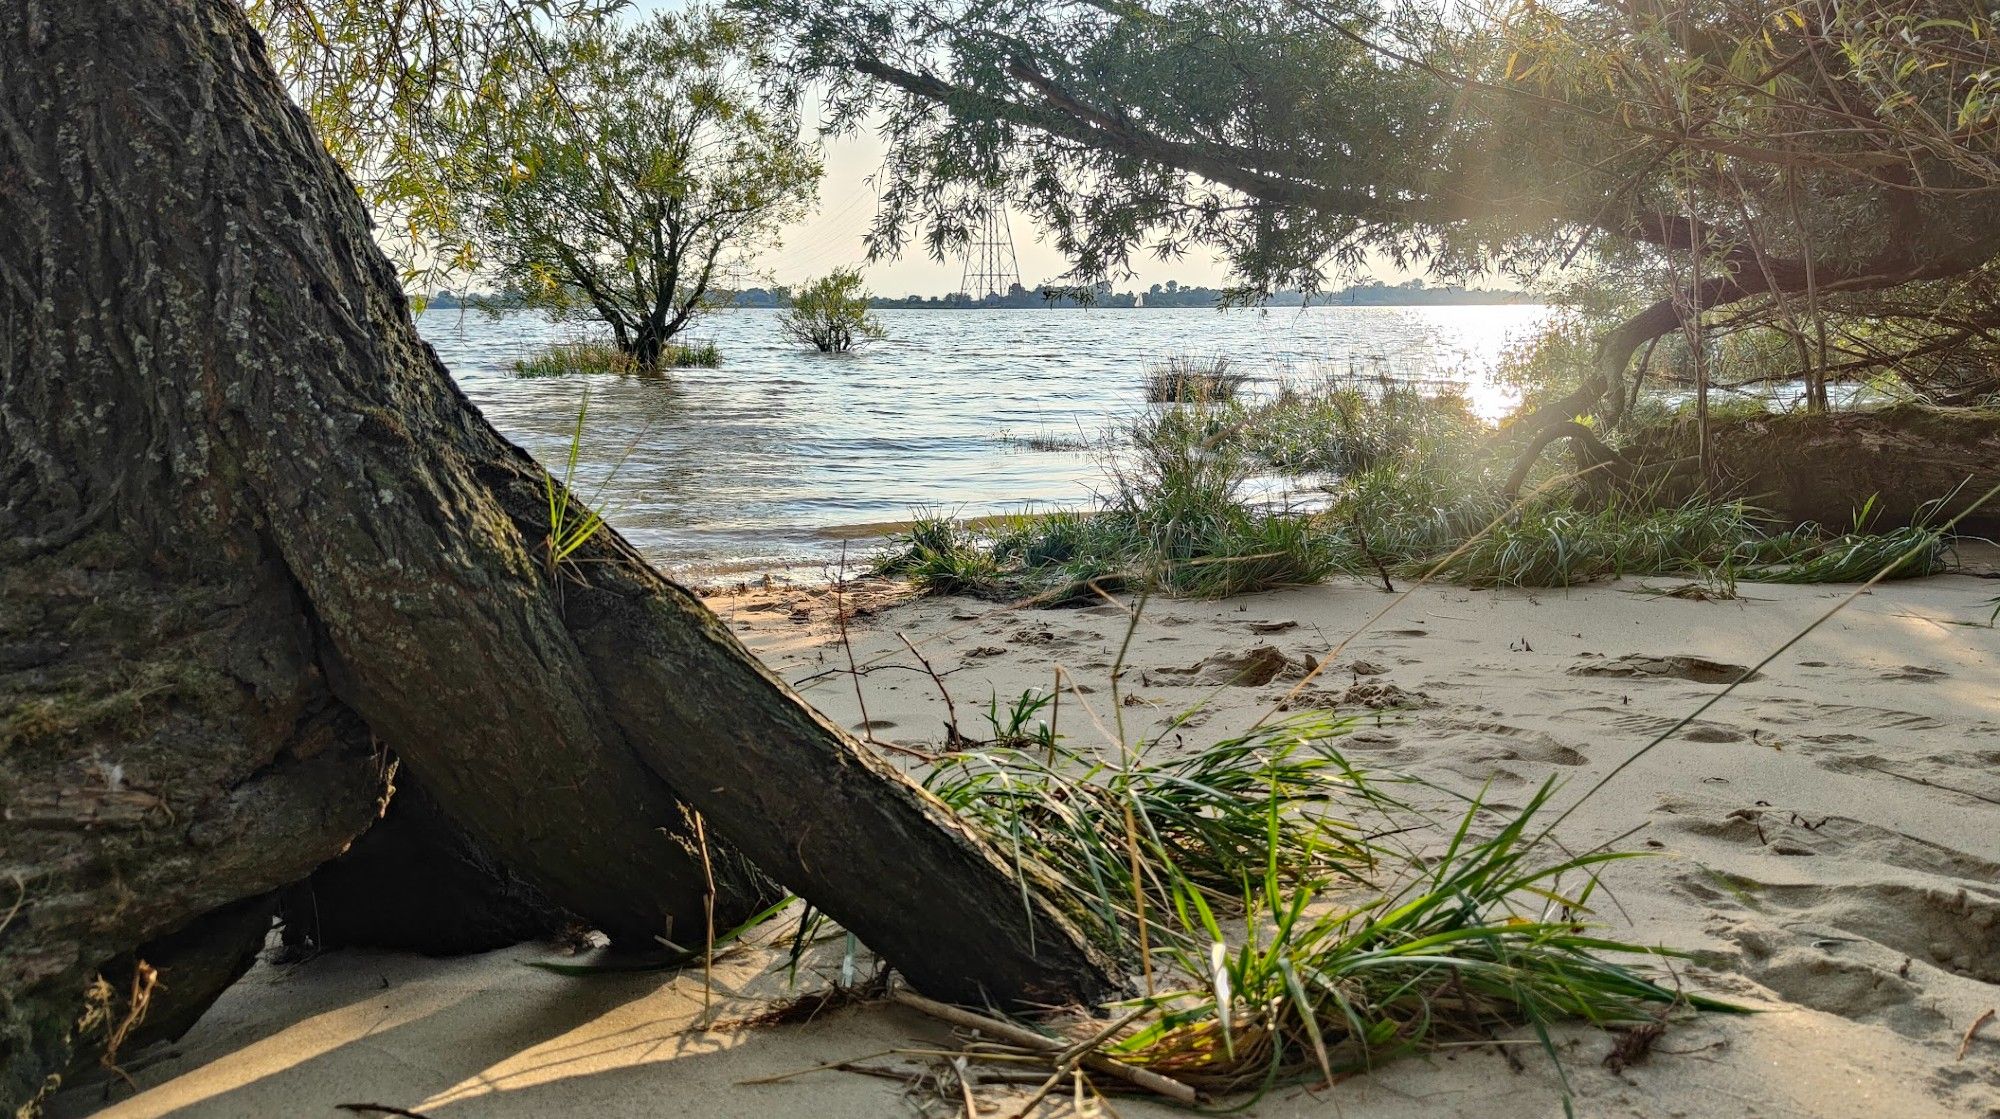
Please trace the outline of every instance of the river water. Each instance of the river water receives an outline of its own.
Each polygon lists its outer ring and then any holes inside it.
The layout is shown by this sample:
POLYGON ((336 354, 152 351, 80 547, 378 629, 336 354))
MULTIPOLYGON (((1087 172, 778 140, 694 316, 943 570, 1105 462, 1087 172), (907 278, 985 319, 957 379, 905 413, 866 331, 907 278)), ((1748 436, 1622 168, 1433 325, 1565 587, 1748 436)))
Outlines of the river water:
POLYGON ((523 379, 510 364, 548 342, 582 337, 582 329, 528 312, 425 311, 417 323, 472 400, 500 430, 560 474, 586 388, 589 403, 575 486, 654 562, 687 578, 839 561, 844 540, 931 507, 969 516, 1089 504, 1104 475, 1092 453, 1026 449, 1020 440, 1039 435, 1086 437, 1141 409, 1146 369, 1166 358, 1227 356, 1259 394, 1333 373, 1461 383, 1480 412, 1496 417, 1513 407, 1514 396, 1489 377, 1502 348, 1532 331, 1546 308, 1513 306, 1210 309, 882 310, 888 339, 859 353, 829 356, 802 350, 779 338, 773 310, 744 309, 715 312, 685 336, 720 346, 721 368, 680 370, 665 378, 601 376, 523 379))

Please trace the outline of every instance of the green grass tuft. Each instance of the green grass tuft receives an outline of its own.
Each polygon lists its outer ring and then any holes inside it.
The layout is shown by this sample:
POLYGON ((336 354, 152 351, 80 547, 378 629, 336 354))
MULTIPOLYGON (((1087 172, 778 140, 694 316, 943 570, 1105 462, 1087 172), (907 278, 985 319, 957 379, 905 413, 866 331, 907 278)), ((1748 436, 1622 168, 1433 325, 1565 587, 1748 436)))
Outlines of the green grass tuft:
MULTIPOLYGON (((611 343, 599 341, 579 341, 552 344, 528 357, 515 361, 512 368, 516 376, 527 378, 559 377, 586 374, 610 373, 636 375, 646 372, 631 355, 623 352, 611 343)), ((691 344, 669 343, 662 353, 660 368, 717 367, 721 364, 721 353, 713 341, 691 344)))
POLYGON ((1042 750, 980 749, 945 755, 925 775, 925 785, 1015 862, 1023 884, 1057 899, 1109 950, 1146 976, 1149 994, 1123 1004, 1126 1025, 1101 1041, 1102 1052, 1214 1093, 1260 1092, 1277 1083, 1315 1076, 1329 1079, 1449 1040, 1486 1037, 1493 1025, 1527 1024, 1547 1043, 1547 1026, 1570 1019, 1603 1025, 1660 1021, 1674 1008, 1735 1009, 1661 984, 1649 965, 1675 953, 1609 938, 1589 923, 1599 866, 1629 856, 1613 852, 1567 855, 1535 824, 1554 792, 1548 783, 1518 809, 1500 810, 1475 801, 1442 824, 1379 790, 1394 779, 1363 775, 1335 748, 1353 720, 1318 713, 1264 727, 1167 762, 1150 762, 1146 743, 1105 761, 1072 751, 1050 730, 1042 750))

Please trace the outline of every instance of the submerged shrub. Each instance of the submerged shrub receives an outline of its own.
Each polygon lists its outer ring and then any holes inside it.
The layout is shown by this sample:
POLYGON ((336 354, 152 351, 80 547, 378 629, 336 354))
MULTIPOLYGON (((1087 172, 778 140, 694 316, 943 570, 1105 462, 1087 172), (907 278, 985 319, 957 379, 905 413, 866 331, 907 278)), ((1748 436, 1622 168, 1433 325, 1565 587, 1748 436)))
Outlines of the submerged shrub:
POLYGON ((870 312, 869 297, 858 269, 840 269, 806 284, 794 293, 791 306, 779 315, 780 330, 793 341, 810 346, 824 353, 841 353, 886 336, 886 330, 870 312))

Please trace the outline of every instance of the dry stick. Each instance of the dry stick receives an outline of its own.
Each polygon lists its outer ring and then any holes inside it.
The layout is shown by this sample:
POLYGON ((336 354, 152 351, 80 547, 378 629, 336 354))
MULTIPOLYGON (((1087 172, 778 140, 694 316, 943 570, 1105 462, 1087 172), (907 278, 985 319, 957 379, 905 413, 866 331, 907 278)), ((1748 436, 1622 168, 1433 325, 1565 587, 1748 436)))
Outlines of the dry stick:
POLYGON ((1820 627, 1934 543, 1935 539, 1949 534, 1959 523, 2000 494, 2000 484, 1996 484, 1937 530, 1934 538, 1922 539, 1887 564, 1865 583, 1840 600, 1807 626, 1784 641, 1754 665, 1747 668, 1733 681, 1622 761, 1594 784, 1544 830, 1544 835, 1551 832, 1620 773, 1672 737, 1820 627))
POLYGON ((1369 546, 1359 509, 1353 511, 1352 523, 1355 530, 1357 543, 1364 556, 1376 570, 1381 579, 1385 592, 1392 594, 1397 593, 1385 564, 1369 546))
POLYGON ((1932 788, 1953 793, 1990 804, 2000 805, 2000 798, 1991 797, 1978 793, 1877 766, 1857 762, 1853 764, 1860 768, 1932 788))
POLYGON ((1134 600, 1126 630, 1111 670, 1110 687, 1121 756, 1129 770, 1133 758, 1130 745, 1126 737, 1121 689, 1121 682, 1132 639, 1140 621, 1147 599, 1147 594, 1143 592, 1134 600))
POLYGON ((1127 781, 1122 805, 1142 968, 1148 998, 1153 997, 1156 989, 1153 966, 1150 959, 1149 931, 1145 908, 1142 869, 1135 814, 1130 793, 1129 776, 1136 762, 1136 756, 1126 737, 1120 684, 1131 643, 1142 616, 1147 597, 1143 592, 1134 600, 1125 634, 1111 670, 1111 691, 1123 768, 1127 781))
MULTIPOLYGON (((1055 760, 1055 747, 1059 738, 1060 700, 1064 671, 1060 663, 1053 665, 1052 706, 1049 728, 1049 748, 1044 763, 1052 767, 1055 760)), ((0 923, 0 929, 4 929, 4 923, 0 923)))
POLYGON ((1989 1008, 1976 1018, 1965 1032, 1956 1056, 1957 1060, 1962 1061, 1967 1054, 1977 1034, 1984 1025, 1996 1017, 1996 1009, 1989 1008))
POLYGON ((1126 835, 1126 841, 1139 943, 1146 994, 1149 999, 1155 996, 1156 990, 1153 966, 1150 959, 1149 933, 1143 888, 1144 880, 1137 833, 1137 822, 1129 795, 1122 804, 1126 835))
POLYGON ((958 724, 954 702, 942 680, 930 662, 910 641, 906 634, 899 631, 897 635, 899 639, 917 659, 936 687, 947 711, 948 741, 949 745, 956 748, 965 741, 958 724))
POLYGON ((703 963, 703 1029, 707 1028, 710 1020, 712 987, 712 967, 714 960, 715 936, 714 906, 716 893, 709 848, 705 832, 705 822, 701 813, 695 811, 692 815, 705 878, 705 903, 706 936, 703 963))
POLYGON ((337 1109, 360 1114, 376 1114, 403 1117, 403 1119, 431 1119, 420 1112, 395 1106, 372 1103, 343 1103, 335 1105, 337 1109))
POLYGON ((979 1113, 972 1093, 971 1078, 966 1058, 961 1055, 951 1059, 951 1065, 956 1077, 965 1111, 966 1119, 979 1119, 979 1113))
POLYGON ((758 1083, 783 1083, 794 1077, 803 1077, 812 1073, 823 1073, 832 1069, 841 1069, 862 1061, 873 1061, 878 1057, 891 1057, 897 1053, 899 1049, 883 1049, 878 1053, 863 1053, 858 1057, 845 1057, 839 1061, 821 1061, 817 1064, 768 1077, 755 1077, 746 1081, 736 1081, 736 1087, 758 1083))
POLYGON ((1056 1071, 1052 1071, 1042 1085, 1014 1115, 1014 1119, 1028 1119, 1028 1114, 1062 1083, 1062 1077, 1074 1077, 1076 1081, 1076 1114, 1084 1114, 1084 1076, 1076 1068, 1076 1064, 1109 1040, 1120 1030, 1152 1012, 1152 1007, 1141 1007, 1066 1049, 1056 1059, 1056 1071))
POLYGON ((862 722, 863 740, 872 744, 876 743, 873 724, 866 707, 860 676, 856 664, 848 633, 844 600, 844 589, 847 545, 844 540, 842 544, 839 572, 834 585, 836 616, 840 639, 848 662, 850 676, 854 686, 862 722))
MULTIPOLYGON (((963 1028, 980 1031, 1023 1047, 1054 1055, 1068 1049, 1066 1043, 1022 1026, 936 1001, 898 987, 888 996, 893 1001, 924 1014, 963 1028)), ((1187 1106, 1198 1104, 1199 1094, 1192 1086, 1170 1077, 1091 1052, 1081 1057, 1081 1064, 1187 1106)))

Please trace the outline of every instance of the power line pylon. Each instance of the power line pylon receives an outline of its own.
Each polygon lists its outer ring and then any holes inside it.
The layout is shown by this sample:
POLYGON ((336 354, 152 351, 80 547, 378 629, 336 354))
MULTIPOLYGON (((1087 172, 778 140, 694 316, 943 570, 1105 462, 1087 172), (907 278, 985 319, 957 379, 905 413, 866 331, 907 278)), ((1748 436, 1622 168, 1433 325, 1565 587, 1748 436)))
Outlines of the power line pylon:
POLYGON ((966 246, 960 292, 975 303, 990 296, 1006 297, 1021 280, 1004 196, 996 191, 989 197, 985 214, 976 234, 966 246))

